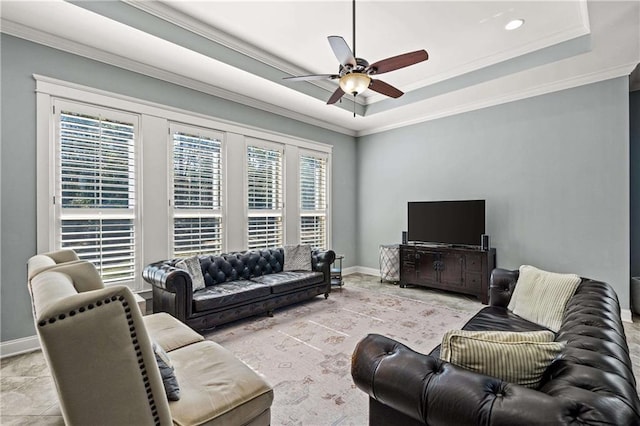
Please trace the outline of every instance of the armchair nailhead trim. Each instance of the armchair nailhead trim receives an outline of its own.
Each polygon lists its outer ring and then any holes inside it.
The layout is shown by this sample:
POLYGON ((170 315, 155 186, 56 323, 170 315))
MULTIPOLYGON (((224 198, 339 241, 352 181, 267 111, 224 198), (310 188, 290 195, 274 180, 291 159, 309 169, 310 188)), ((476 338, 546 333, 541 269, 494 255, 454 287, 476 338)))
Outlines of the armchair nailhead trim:
MULTIPOLYGON (((114 296, 107 298, 89 304, 85 307, 80 307, 76 310, 71 310, 67 315, 72 318, 77 313, 83 313, 86 309, 91 310, 95 307, 109 304, 111 302, 120 301, 125 312, 129 327, 130 335, 137 359, 147 396, 149 407, 153 416, 155 425, 160 425, 160 420, 151 387, 138 341, 134 324, 131 313, 131 309, 123 296, 114 296)), ((38 327, 43 327, 48 324, 52 324, 59 320, 64 320, 68 316, 62 312, 57 317, 52 317, 47 320, 42 320, 38 322, 38 327)))

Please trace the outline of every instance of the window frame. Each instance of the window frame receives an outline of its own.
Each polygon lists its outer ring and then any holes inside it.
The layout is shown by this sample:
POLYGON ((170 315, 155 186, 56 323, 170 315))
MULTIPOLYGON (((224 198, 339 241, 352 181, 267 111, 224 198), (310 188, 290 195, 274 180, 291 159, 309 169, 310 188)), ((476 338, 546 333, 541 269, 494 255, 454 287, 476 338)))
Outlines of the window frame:
MULTIPOLYGON (((169 205, 169 227, 171 239, 169 237, 169 252, 171 257, 179 257, 176 252, 175 241, 175 227, 176 211, 182 210, 185 211, 177 215, 182 218, 209 217, 218 217, 220 220, 220 252, 224 252, 226 247, 226 184, 226 176, 225 133, 214 129, 188 124, 173 122, 168 122, 169 128, 168 147, 167 151, 168 157, 168 187, 170 200, 169 205), (177 131, 193 136, 197 136, 191 133, 199 133, 199 136, 205 136, 210 139, 220 140, 220 161, 219 165, 220 177, 219 195, 220 199, 220 205, 219 209, 190 209, 186 208, 182 209, 176 207, 175 195, 174 166, 174 135, 177 131)), ((187 256, 196 254, 192 252, 193 253, 180 255, 187 256)))
POLYGON ((329 189, 330 175, 330 156, 323 152, 301 149, 298 154, 298 187, 299 199, 298 226, 300 235, 299 239, 301 243, 305 243, 302 239, 302 217, 324 217, 324 235, 322 238, 324 242, 324 247, 317 247, 319 248, 326 249, 330 247, 329 236, 329 205, 330 193, 329 189), (324 161, 324 208, 318 209, 304 209, 302 195, 302 175, 301 170, 302 164, 302 157, 309 157, 318 160, 324 161))
POLYGON ((243 197, 245 209, 245 227, 246 249, 261 249, 266 247, 252 247, 250 244, 250 230, 249 223, 251 217, 279 218, 280 222, 280 244, 275 246, 281 246, 285 245, 287 240, 286 229, 286 218, 285 203, 287 191, 286 178, 286 169, 285 146, 271 141, 254 138, 245 138, 244 157, 244 188, 243 197), (249 206, 249 156, 248 152, 250 147, 255 147, 280 152, 280 183, 279 206, 274 209, 251 209, 249 206))
MULTIPOLYGON (((130 280, 119 280, 111 284, 119 285, 126 285, 135 290, 139 287, 137 278, 142 272, 141 221, 142 188, 141 181, 141 155, 140 116, 126 111, 56 98, 52 103, 53 142, 50 148, 50 164, 52 168, 52 193, 50 198, 51 206, 50 224, 49 245, 54 249, 59 249, 63 247, 62 236, 62 220, 77 220, 131 219, 133 236, 133 268, 130 280), (134 164, 133 179, 133 206, 126 209, 108 208, 75 209, 63 208, 62 204, 61 141, 61 113, 68 110, 80 114, 103 117, 122 122, 131 122, 134 128, 133 157, 134 164)), ((102 262, 95 266, 101 273, 102 269, 102 262)), ((110 284, 107 278, 103 276, 106 284, 110 284)))

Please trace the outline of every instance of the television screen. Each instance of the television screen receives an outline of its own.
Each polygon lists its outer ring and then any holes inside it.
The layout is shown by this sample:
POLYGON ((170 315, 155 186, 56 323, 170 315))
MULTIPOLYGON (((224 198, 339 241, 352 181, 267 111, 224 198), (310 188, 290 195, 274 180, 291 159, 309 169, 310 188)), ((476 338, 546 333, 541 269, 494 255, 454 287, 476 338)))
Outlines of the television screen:
POLYGON ((485 200, 466 200, 462 201, 442 201, 408 202, 408 241, 413 242, 438 243, 446 244, 480 246, 481 242, 481 237, 485 232, 485 200))

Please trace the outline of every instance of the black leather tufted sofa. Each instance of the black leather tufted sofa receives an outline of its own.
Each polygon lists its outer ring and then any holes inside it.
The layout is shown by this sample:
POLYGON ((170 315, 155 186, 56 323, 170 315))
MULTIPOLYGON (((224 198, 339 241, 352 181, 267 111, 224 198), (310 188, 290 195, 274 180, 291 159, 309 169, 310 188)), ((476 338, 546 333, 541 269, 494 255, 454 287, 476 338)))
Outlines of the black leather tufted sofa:
POLYGON ((187 271, 175 267, 180 258, 151 263, 143 271, 143 278, 152 285, 154 312, 167 312, 197 330, 209 329, 218 325, 246 317, 263 313, 272 314, 274 309, 309 299, 321 294, 327 298, 331 290, 330 277, 330 264, 336 259, 333 250, 312 252, 312 271, 283 271, 284 259, 284 248, 275 248, 217 255, 209 255, 199 256, 206 287, 192 292, 191 277, 187 271))
MULTIPOLYGON (((369 425, 633 425, 640 425, 640 405, 616 294, 608 284, 583 278, 576 292, 567 305, 562 326, 556 335, 556 341, 567 341, 565 351, 547 370, 539 388, 534 390, 470 371, 439 359, 439 345, 428 355, 418 353, 398 342, 383 336, 373 334, 364 338, 355 349, 352 361, 352 374, 355 384, 369 395, 370 406, 369 425)), ((520 272, 495 269, 490 278, 490 305, 478 312, 463 328, 469 330, 529 331, 544 328, 512 314, 506 309, 520 272)))

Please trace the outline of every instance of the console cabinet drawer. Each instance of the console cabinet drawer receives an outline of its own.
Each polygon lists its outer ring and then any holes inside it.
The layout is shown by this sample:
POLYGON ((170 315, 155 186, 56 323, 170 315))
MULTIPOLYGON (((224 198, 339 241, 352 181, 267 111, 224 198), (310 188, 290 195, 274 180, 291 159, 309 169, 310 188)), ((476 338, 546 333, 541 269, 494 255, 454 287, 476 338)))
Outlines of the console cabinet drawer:
POLYGON ((478 272, 482 272, 482 257, 479 255, 466 255, 466 270, 469 271, 478 272))
POLYGON ((466 287, 475 288, 480 288, 482 281, 482 275, 479 273, 467 273, 465 276, 466 287))

